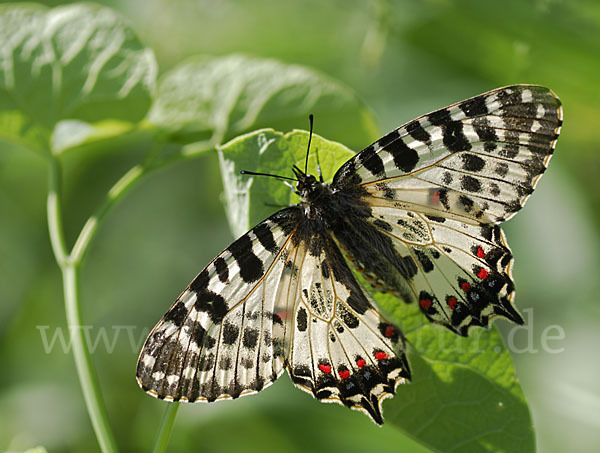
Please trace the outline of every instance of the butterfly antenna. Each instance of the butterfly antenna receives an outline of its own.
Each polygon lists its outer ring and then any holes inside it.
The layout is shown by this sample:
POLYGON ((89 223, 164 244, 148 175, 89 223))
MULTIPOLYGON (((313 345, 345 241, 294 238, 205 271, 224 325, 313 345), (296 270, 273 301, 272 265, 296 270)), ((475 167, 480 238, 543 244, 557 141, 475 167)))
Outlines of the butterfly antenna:
POLYGON ((310 147, 312 137, 313 129, 313 121, 314 119, 313 114, 310 114, 309 117, 310 128, 308 144, 306 157, 305 162, 305 169, 304 173, 306 176, 307 172, 308 162, 310 147))
POLYGON ((283 176, 266 173, 255 172, 243 170, 242 171, 241 169, 240 174, 245 175, 252 175, 263 176, 272 177, 280 179, 295 181, 297 181, 297 179, 287 177, 283 176))
POLYGON ((317 169, 319 174, 319 178, 320 182, 324 182, 323 174, 322 173, 321 169, 319 156, 318 147, 315 149, 317 161, 317 169))

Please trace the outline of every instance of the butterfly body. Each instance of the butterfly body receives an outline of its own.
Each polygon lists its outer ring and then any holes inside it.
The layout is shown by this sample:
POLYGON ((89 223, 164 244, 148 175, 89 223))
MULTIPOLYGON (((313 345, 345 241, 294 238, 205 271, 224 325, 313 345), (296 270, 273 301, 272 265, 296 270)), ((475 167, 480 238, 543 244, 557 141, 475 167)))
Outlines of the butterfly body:
POLYGON ((294 383, 320 400, 336 402, 367 413, 378 425, 383 422, 381 403, 411 376, 402 335, 398 327, 386 319, 350 267, 354 267, 376 291, 390 292, 404 303, 416 303, 427 318, 465 337, 472 326, 487 326, 492 317, 501 316, 518 323, 524 322, 513 305, 512 256, 499 223, 511 217, 523 206, 550 160, 562 122, 561 104, 551 91, 539 86, 517 85, 492 91, 415 119, 381 138, 341 166, 329 184, 294 167, 300 204, 279 211, 250 230, 217 256, 188 286, 149 335, 138 360, 137 381, 151 395, 170 401, 207 402, 238 397, 260 391, 287 369, 294 383))

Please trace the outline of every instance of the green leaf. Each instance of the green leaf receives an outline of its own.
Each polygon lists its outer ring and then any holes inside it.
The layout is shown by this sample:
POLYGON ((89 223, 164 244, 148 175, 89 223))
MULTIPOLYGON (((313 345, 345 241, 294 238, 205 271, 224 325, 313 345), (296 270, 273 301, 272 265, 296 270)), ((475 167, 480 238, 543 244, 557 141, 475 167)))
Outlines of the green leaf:
MULTIPOLYGON (((413 378, 410 384, 399 386, 395 397, 383 405, 386 425, 391 425, 433 450, 464 452, 473 451, 534 451, 534 435, 528 407, 516 376, 516 372, 509 354, 497 329, 472 329, 468 338, 460 337, 445 329, 428 322, 417 307, 405 304, 393 296, 374 294, 377 304, 401 327, 407 338, 413 378)), ((307 132, 300 131, 284 134, 270 130, 261 130, 239 137, 224 145, 219 151, 228 217, 233 231, 239 235, 277 209, 266 204, 285 204, 298 201, 278 179, 260 176, 252 177, 239 175, 240 169, 291 176, 290 167, 295 164, 302 167, 306 153, 307 132)), ((352 151, 337 143, 328 141, 320 137, 313 137, 308 172, 315 173, 317 147, 325 178, 330 179, 340 165, 352 155, 352 151)))
POLYGON ((370 110, 359 100, 352 90, 322 74, 301 66, 284 64, 274 60, 234 55, 217 58, 195 58, 181 64, 164 76, 159 85, 158 95, 149 115, 150 122, 168 129, 173 140, 184 143, 209 140, 218 144, 245 132, 269 126, 279 130, 288 130, 308 125, 308 113, 315 113, 315 131, 357 147, 364 146, 365 142, 377 138, 378 132, 370 110))
MULTIPOLYGON (((50 9, 32 4, 13 4, 0 7, 0 67, 0 138, 20 143, 36 150, 47 151, 50 147, 51 136, 57 123, 66 119, 89 123, 108 119, 123 122, 136 122, 143 118, 150 106, 157 68, 152 51, 142 45, 126 21, 109 9, 91 4, 77 4, 50 9)), ((61 150, 62 142, 54 140, 61 150)))
MULTIPOLYGON (((285 206, 299 201, 298 197, 278 179, 269 177, 240 175, 240 170, 265 172, 293 178, 291 170, 293 164, 304 169, 309 132, 296 130, 286 134, 269 129, 263 129, 239 137, 218 148, 221 171, 223 182, 226 211, 231 229, 236 236, 243 234, 253 225, 263 220, 276 210, 273 205, 285 206)), ((326 140, 313 133, 308 169, 310 173, 317 173, 317 153, 319 153, 320 166, 325 180, 330 180, 337 169, 337 163, 346 160, 353 155, 352 151, 338 143, 326 140)))
POLYGON ((409 357, 413 378, 410 384, 399 386, 395 397, 384 404, 386 421, 427 446, 436 450, 457 452, 482 451, 535 452, 535 438, 529 409, 517 378, 510 354, 496 328, 485 329, 477 328, 471 329, 468 338, 461 337, 441 327, 430 324, 417 307, 404 304, 393 296, 374 294, 376 301, 404 331, 409 345, 409 357))
POLYGON ((51 148, 56 153, 60 153, 112 138, 119 138, 136 130, 132 123, 107 119, 107 120, 91 124, 83 121, 73 120, 65 120, 58 123, 55 128, 51 138, 51 148))

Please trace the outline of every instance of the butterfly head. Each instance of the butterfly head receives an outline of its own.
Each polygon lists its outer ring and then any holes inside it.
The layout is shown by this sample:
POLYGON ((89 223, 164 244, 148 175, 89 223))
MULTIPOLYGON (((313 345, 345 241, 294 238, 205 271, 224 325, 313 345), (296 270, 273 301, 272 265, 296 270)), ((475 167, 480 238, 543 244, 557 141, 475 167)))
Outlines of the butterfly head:
POLYGON ((322 191, 327 185, 327 184, 318 180, 314 175, 306 174, 300 170, 297 166, 293 166, 292 169, 295 175, 297 180, 296 189, 297 193, 305 200, 311 198, 311 195, 322 191))
POLYGON ((295 165, 292 169, 297 179, 296 189, 296 193, 301 197, 302 201, 301 205, 304 207, 306 216, 310 219, 321 218, 320 212, 327 205, 332 193, 330 185, 318 179, 314 175, 306 174, 297 167, 295 165))

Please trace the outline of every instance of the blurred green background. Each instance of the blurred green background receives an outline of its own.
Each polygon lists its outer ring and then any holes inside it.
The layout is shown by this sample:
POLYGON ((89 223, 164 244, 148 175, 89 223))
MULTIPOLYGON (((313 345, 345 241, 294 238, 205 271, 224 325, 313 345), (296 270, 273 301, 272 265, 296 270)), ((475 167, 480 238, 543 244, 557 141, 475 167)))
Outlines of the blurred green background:
MULTIPOLYGON (((599 230, 600 226, 600 3, 594 0, 484 1, 301 1, 295 2, 223 0, 128 0, 99 2, 126 16, 144 44, 154 49, 161 75, 190 55, 224 55, 237 51, 313 67, 351 86, 373 110, 382 133, 424 113, 502 85, 530 82, 551 87, 563 101, 565 122, 554 159, 526 208, 504 227, 515 256, 516 302, 531 329, 513 330, 507 324, 496 322, 512 346, 514 364, 532 412, 539 452, 596 451, 600 445, 600 296, 599 230), (559 337, 544 342, 544 335, 559 337)), ((201 268, 232 240, 219 197, 221 184, 215 152, 156 172, 131 191, 107 217, 90 251, 82 275, 83 323, 93 326, 92 335, 105 326, 112 340, 113 326, 123 326, 111 352, 100 345, 93 354, 117 440, 125 451, 150 450, 165 405, 140 392, 133 377, 140 343, 171 302, 201 268)), ((48 164, 39 155, 2 143, 0 161, 0 449, 21 450, 41 444, 51 451, 81 452, 98 450, 87 415, 71 357, 56 346, 46 355, 39 326, 48 326, 47 335, 66 325, 59 272, 49 247, 45 209, 48 164)), ((259 395, 216 405, 181 406, 170 443, 171 451, 427 451, 391 427, 376 428, 361 415, 333 405, 324 406, 298 391, 285 376, 259 395)), ((66 178, 64 194, 66 239, 70 244, 105 192, 144 153, 145 142, 123 140, 109 152, 65 156, 66 178)), ((49 1, 43 3, 53 7, 70 2, 49 1)), ((327 117, 316 117, 316 132, 327 117)))

